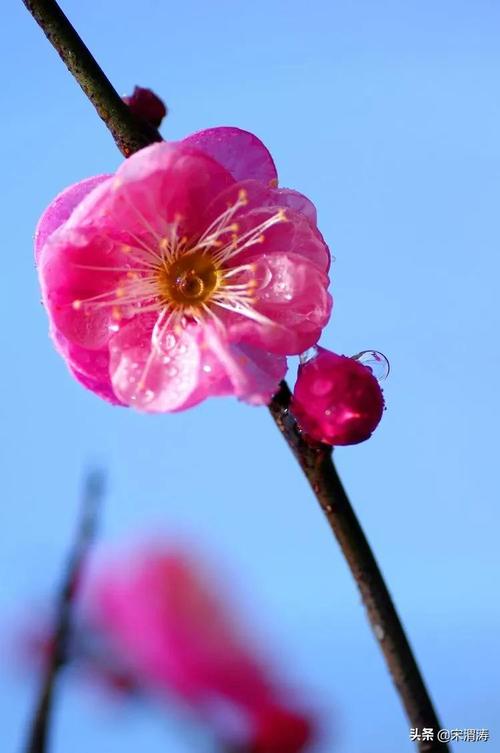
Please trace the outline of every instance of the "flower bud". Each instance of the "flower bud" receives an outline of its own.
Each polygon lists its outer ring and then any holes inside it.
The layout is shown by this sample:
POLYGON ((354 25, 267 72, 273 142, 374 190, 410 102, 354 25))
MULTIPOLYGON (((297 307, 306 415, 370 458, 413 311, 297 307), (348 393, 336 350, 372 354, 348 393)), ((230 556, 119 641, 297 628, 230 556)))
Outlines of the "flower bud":
POLYGON ((147 122, 154 127, 158 128, 167 113, 167 108, 161 99, 150 89, 136 86, 131 96, 123 97, 123 101, 127 104, 135 116, 147 122))
POLYGON ((300 365, 292 401, 291 408, 301 430, 311 439, 332 445, 347 445, 359 443, 369 438, 380 421, 384 408, 383 394, 378 382, 371 369, 355 359, 339 355, 318 346, 316 356, 300 365))

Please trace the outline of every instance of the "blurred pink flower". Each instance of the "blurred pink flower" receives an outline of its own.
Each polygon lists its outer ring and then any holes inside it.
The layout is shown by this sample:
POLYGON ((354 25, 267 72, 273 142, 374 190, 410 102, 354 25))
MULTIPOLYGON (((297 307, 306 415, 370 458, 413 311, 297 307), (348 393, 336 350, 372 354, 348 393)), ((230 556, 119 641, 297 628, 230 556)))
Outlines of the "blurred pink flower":
POLYGON ((106 568, 89 588, 88 611, 92 628, 128 666, 138 683, 162 693, 174 693, 212 723, 222 738, 248 753, 299 753, 312 738, 313 724, 309 715, 294 708, 289 694, 258 657, 222 602, 214 584, 209 581, 205 571, 182 553, 156 550, 121 559, 106 568))
POLYGON ((299 353, 315 344, 330 315, 331 299, 327 291, 330 252, 316 226, 315 208, 305 197, 291 190, 277 189, 277 175, 270 153, 254 135, 238 129, 222 127, 203 131, 178 142, 154 144, 130 157, 113 176, 98 176, 69 187, 52 202, 39 222, 35 242, 42 292, 55 345, 78 381, 108 401, 155 413, 186 409, 213 395, 234 395, 252 404, 267 404, 286 371, 286 356, 299 353))
POLYGON ((369 438, 381 420, 384 408, 383 394, 378 382, 371 369, 354 358, 346 357, 318 347, 316 355, 300 366, 291 404, 292 411, 304 433, 314 440, 332 445, 349 445, 359 443, 369 438))

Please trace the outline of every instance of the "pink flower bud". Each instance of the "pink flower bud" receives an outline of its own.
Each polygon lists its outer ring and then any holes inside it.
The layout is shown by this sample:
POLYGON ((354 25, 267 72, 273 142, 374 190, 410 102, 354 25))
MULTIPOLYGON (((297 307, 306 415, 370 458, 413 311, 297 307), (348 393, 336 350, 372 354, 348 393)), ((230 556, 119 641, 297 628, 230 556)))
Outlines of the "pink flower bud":
POLYGON ((167 109, 163 101, 150 89, 136 86, 131 96, 123 97, 123 101, 129 106, 135 116, 147 122, 156 128, 160 126, 163 119, 167 114, 167 109))
POLYGON ((312 439, 332 445, 347 445, 359 443, 369 438, 380 421, 384 408, 384 400, 382 391, 377 380, 369 367, 352 358, 346 357, 318 347, 317 355, 300 366, 291 407, 301 429, 312 439))

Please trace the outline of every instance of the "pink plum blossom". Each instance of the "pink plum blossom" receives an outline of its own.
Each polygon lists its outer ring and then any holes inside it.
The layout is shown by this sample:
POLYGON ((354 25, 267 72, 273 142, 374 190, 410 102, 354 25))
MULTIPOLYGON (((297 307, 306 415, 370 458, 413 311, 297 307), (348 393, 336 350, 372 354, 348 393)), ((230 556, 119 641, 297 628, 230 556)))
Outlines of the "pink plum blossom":
POLYGON ((315 356, 301 364, 293 395, 291 409, 300 427, 307 436, 314 440, 332 445, 349 445, 359 443, 369 438, 381 420, 384 408, 384 400, 382 391, 376 378, 369 367, 354 358, 346 357, 318 347, 315 356))
POLYGON ((132 676, 137 678, 138 684, 157 693, 177 696, 215 729, 217 736, 247 753, 300 753, 311 739, 314 726, 311 717, 292 704, 291 696, 256 652, 220 595, 220 591, 210 579, 205 568, 181 551, 156 548, 119 558, 102 569, 90 586, 87 599, 87 624, 108 643, 111 653, 125 661, 132 676))
POLYGON ((203 131, 176 142, 153 144, 132 156, 112 175, 96 176, 68 188, 51 203, 38 224, 35 247, 44 304, 48 313, 53 342, 76 378, 86 387, 108 401, 150 412, 168 412, 186 409, 213 395, 234 395, 250 404, 267 404, 286 372, 288 355, 298 354, 316 343, 331 313, 331 298, 328 292, 329 250, 317 228, 315 208, 308 199, 295 191, 277 188, 277 173, 269 152, 254 135, 236 128, 222 127, 203 131))

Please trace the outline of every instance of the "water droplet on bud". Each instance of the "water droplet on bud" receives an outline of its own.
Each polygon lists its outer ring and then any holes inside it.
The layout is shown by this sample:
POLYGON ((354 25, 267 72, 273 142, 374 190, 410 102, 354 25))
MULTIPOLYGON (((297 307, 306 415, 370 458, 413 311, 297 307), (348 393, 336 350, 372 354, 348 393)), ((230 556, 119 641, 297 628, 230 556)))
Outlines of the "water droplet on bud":
POLYGON ((316 358, 318 354, 318 350, 316 346, 314 346, 300 354, 299 358, 300 360, 300 364, 303 365, 311 361, 316 358))
POLYGON ((365 350, 351 357, 371 370, 373 374, 379 382, 385 380, 388 376, 390 372, 390 365, 388 360, 385 355, 380 352, 372 350, 365 350))

